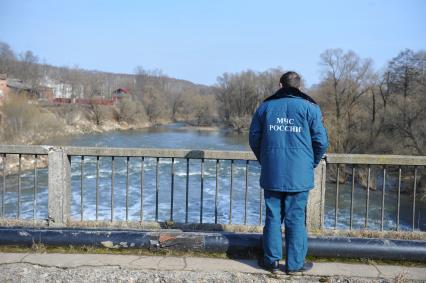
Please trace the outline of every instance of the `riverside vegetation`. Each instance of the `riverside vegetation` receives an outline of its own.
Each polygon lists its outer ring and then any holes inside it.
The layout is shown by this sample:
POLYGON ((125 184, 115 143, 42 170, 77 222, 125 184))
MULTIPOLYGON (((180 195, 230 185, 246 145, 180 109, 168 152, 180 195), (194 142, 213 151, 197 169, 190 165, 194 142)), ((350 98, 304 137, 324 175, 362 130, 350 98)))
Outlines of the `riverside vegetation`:
MULTIPOLYGON (((248 70, 237 73, 225 73, 218 77, 216 84, 210 87, 168 77, 159 70, 149 71, 137 66, 134 74, 117 74, 40 64, 38 58, 30 51, 17 55, 5 42, 0 42, 0 72, 21 80, 31 87, 31 91, 25 95, 11 92, 0 107, 0 142, 14 144, 42 144, 44 140, 53 136, 117 130, 135 129, 184 120, 191 126, 225 127, 237 131, 247 131, 254 111, 263 100, 277 90, 279 78, 285 70, 281 68, 274 68, 261 72, 248 70), (37 98, 44 82, 49 81, 59 82, 68 89, 71 98, 111 98, 115 89, 126 88, 131 92, 112 105, 82 104, 55 105, 37 98)), ((426 73, 426 51, 403 50, 393 58, 379 71, 373 68, 373 60, 359 57, 355 52, 338 49, 327 49, 320 56, 321 79, 319 83, 302 89, 312 96, 321 106, 330 141, 329 152, 422 155, 426 154, 426 73)), ((426 177, 420 172, 419 191, 426 190, 426 177)), ((340 182, 344 182, 351 173, 341 166, 340 182)), ((366 174, 361 170, 359 175, 362 185, 366 187, 366 174)), ((333 180, 335 168, 328 169, 333 180)), ((373 179, 370 185, 373 190, 377 186, 373 179)))
MULTIPOLYGON (((154 124, 175 121, 187 121, 194 125, 224 125, 240 131, 247 130, 253 113, 262 100, 276 91, 279 77, 284 71, 281 67, 261 72, 248 70, 233 74, 226 73, 218 77, 217 85, 205 86, 167 77, 160 71, 147 71, 137 66, 134 75, 115 74, 64 67, 60 68, 38 63, 38 59, 30 50, 17 56, 6 43, 0 43, 0 72, 22 80, 32 86, 35 92, 42 82, 47 78, 67 84, 71 90, 72 97, 94 98, 99 96, 110 97, 115 88, 129 88, 131 93, 114 106, 98 105, 76 105, 54 106, 41 103, 35 104, 25 103, 25 98, 15 95, 4 102, 1 110, 2 138, 3 142, 36 142, 47 133, 73 132, 65 129, 70 125, 82 132, 93 130, 107 130, 113 128, 142 127, 154 124)), ((330 139, 330 152, 343 153, 371 153, 426 154, 426 120, 426 52, 407 50, 401 52, 380 72, 373 69, 373 60, 361 58, 352 51, 345 52, 339 49, 329 49, 321 54, 320 63, 322 70, 320 83, 305 90, 318 101, 323 111, 330 139)))
MULTIPOLYGON (((128 130, 181 121, 193 126, 200 126, 212 128, 223 127, 242 132, 248 130, 252 115, 261 101, 276 91, 279 78, 285 70, 276 68, 261 72, 248 70, 232 74, 226 73, 218 77, 217 83, 212 86, 199 85, 186 81, 170 78, 158 71, 148 71, 138 66, 133 74, 116 74, 39 64, 36 56, 30 51, 17 56, 6 43, 0 43, 0 73, 7 73, 9 77, 19 78, 31 87, 31 92, 11 92, 0 107, 0 143, 13 144, 43 144, 45 140, 61 135, 81 134, 114 130, 128 130), (72 98, 112 98, 113 91, 119 88, 126 88, 131 90, 113 105, 85 104, 55 104, 38 98, 40 87, 49 79, 67 86, 72 98)), ((342 153, 361 153, 426 155, 426 80, 426 52, 407 50, 400 52, 380 71, 374 70, 371 59, 363 59, 353 52, 330 48, 320 55, 321 81, 317 84, 303 89, 318 102, 322 110, 330 141, 329 152, 342 153)), ((340 179, 335 178, 337 166, 327 166, 327 180, 346 184, 352 180, 351 166, 340 165, 340 179)), ((426 172, 424 167, 418 166, 416 187, 416 199, 422 202, 426 200, 426 172)), ((401 193, 413 198, 414 176, 411 168, 405 167, 402 178, 401 193)), ((382 189, 380 182, 383 167, 374 165, 371 169, 370 190, 382 189)), ((391 165, 387 170, 387 194, 395 194, 397 167, 391 165)), ((359 166, 355 177, 358 187, 367 188, 367 168, 359 166)), ((18 156, 9 155, 5 174, 13 174, 19 171, 18 156)), ((34 168, 33 159, 23 156, 21 165, 23 170, 34 168)), ((47 163, 46 157, 40 157, 37 166, 45 167, 47 163)))
MULTIPOLYGON (((1 121, 1 141, 11 143, 39 143, 48 135, 135 128, 176 121, 184 121, 197 126, 224 126, 240 131, 247 131, 253 113, 261 101, 277 90, 279 77, 285 70, 276 68, 261 72, 248 70, 237 73, 220 75, 215 86, 206 86, 167 77, 160 70, 148 71, 138 66, 133 74, 116 74, 65 67, 56 67, 38 63, 38 59, 30 50, 17 56, 7 44, 0 42, 0 72, 25 81, 36 92, 46 78, 66 84, 71 93, 71 97, 94 98, 101 96, 110 98, 116 88, 128 88, 131 94, 127 95, 114 105, 80 105, 74 104, 57 106, 47 103, 26 103, 27 97, 11 94, 0 109, 1 121)), ((426 150, 426 65, 426 51, 403 50, 398 54, 380 71, 374 70, 372 59, 363 59, 353 52, 339 49, 328 49, 320 55, 321 79, 319 83, 304 90, 320 103, 330 140, 330 152, 341 153, 372 153, 426 155, 426 150)))
MULTIPOLYGON (((31 86, 30 96, 11 92, 0 108, 0 142, 5 143, 41 144, 47 138, 58 135, 79 134, 100 131, 134 129, 183 120, 193 126, 225 127, 238 131, 247 131, 254 111, 263 100, 277 90, 279 78, 285 70, 281 68, 274 68, 261 72, 248 70, 237 73, 225 73, 219 76, 215 85, 206 86, 168 77, 158 70, 148 71, 138 66, 133 74, 117 74, 66 67, 56 67, 41 63, 31 50, 17 56, 7 43, 0 42, 0 72, 19 79, 31 86), (35 99, 42 83, 49 80, 60 82, 67 86, 72 98, 111 98, 114 90, 118 88, 127 88, 131 92, 113 105, 81 104, 56 105, 35 99)), ((313 97, 321 106, 330 141, 329 152, 342 153, 362 153, 426 155, 426 51, 403 50, 393 58, 379 71, 373 68, 373 60, 359 57, 355 52, 338 49, 330 49, 323 52, 320 57, 321 79, 319 83, 303 89, 313 97)), ((426 177, 420 173, 419 189, 426 188, 426 177)), ((341 167, 341 182, 345 181, 351 173, 341 167)), ((365 183, 365 174, 360 170, 360 181, 365 183)), ((370 186, 375 188, 374 179, 370 186)), ((329 168, 332 175, 335 168, 329 168)))

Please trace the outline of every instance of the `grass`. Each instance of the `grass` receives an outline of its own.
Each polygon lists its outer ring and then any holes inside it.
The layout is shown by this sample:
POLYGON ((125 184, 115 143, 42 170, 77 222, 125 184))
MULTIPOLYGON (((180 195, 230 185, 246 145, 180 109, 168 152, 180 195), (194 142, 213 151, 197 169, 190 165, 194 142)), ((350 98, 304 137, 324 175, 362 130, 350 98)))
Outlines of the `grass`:
POLYGON ((34 243, 30 246, 18 246, 14 245, 0 246, 0 252, 7 253, 53 253, 76 254, 107 254, 128 255, 151 256, 177 256, 198 257, 221 258, 228 258, 225 253, 208 253, 185 251, 180 251, 164 249, 159 250, 137 249, 138 248, 130 249, 121 249, 100 247, 88 246, 49 246, 39 243, 34 243))
MULTIPOLYGON (((122 221, 116 221, 112 222, 108 221, 81 221, 68 223, 67 228, 78 228, 123 229, 154 230, 165 229, 174 229, 183 231, 206 232, 224 232, 247 233, 262 233, 263 226, 251 225, 219 224, 193 224, 177 223, 169 221, 163 222, 142 222, 134 221, 130 222, 122 221)), ((310 231, 311 236, 351 237, 372 238, 396 239, 407 240, 421 240, 426 241, 426 232, 414 231, 384 231, 362 230, 332 230, 325 229, 321 230, 310 231)), ((0 227, 11 227, 15 226, 33 228, 44 228, 48 227, 47 222, 40 220, 35 221, 29 220, 3 219, 0 222, 0 227)))
POLYGON ((133 222, 117 221, 113 222, 107 221, 85 221, 81 222, 73 222, 69 223, 69 227, 84 228, 105 227, 112 228, 124 228, 147 229, 175 229, 185 231, 213 232, 231 232, 254 233, 261 233, 263 229, 263 226, 247 225, 219 224, 215 224, 207 223, 203 224, 193 223, 178 223, 170 221, 160 222, 133 222))
POLYGON ((398 239, 403 240, 419 240, 426 241, 426 233, 417 231, 413 232, 405 231, 383 231, 361 230, 324 230, 313 235, 320 236, 348 237, 372 238, 398 239))

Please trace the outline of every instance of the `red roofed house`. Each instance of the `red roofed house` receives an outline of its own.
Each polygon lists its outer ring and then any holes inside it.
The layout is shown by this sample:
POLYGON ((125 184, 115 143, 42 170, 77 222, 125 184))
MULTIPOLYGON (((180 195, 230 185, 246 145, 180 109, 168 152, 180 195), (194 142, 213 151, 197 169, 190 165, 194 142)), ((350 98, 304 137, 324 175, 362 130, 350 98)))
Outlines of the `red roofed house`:
POLYGON ((131 100, 130 91, 129 93, 129 88, 119 88, 113 92, 113 94, 112 98, 114 102, 116 102, 121 99, 127 95, 131 100))

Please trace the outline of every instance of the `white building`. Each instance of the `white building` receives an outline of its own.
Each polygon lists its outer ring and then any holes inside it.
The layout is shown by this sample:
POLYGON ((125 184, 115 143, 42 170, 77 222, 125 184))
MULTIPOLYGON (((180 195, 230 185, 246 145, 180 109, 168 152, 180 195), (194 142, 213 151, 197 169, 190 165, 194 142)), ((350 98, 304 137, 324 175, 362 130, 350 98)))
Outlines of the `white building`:
POLYGON ((74 91, 72 85, 64 82, 59 82, 54 80, 47 77, 45 77, 44 81, 44 85, 49 87, 53 89, 53 93, 55 98, 73 98, 73 91, 74 93, 74 98, 81 98, 84 96, 83 89, 84 91, 83 85, 78 85, 74 91))

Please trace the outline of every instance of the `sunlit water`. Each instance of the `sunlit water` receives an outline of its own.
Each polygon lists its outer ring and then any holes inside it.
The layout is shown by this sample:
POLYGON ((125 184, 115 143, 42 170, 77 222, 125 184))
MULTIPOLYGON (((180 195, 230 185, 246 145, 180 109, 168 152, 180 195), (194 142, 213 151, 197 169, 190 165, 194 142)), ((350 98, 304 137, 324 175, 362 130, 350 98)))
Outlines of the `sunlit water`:
MULTIPOLYGON (((201 160, 190 160, 188 195, 186 191, 186 159, 175 159, 174 168, 173 221, 178 222, 196 222, 200 221, 202 204, 202 223, 214 223, 216 214, 218 223, 251 224, 259 224, 260 220, 259 213, 261 204, 264 218, 264 212, 259 185, 259 164, 251 161, 248 165, 248 181, 246 194, 246 161, 235 161, 233 166, 232 195, 231 199, 231 162, 222 160, 219 164, 217 192, 216 188, 216 160, 205 160, 203 174, 203 190, 201 190, 201 160), (217 193, 217 209, 214 208, 217 193)), ((111 199, 111 157, 101 157, 99 161, 98 220, 111 220, 111 203, 113 203, 113 220, 133 220, 155 220, 156 212, 156 158, 145 158, 143 165, 143 184, 141 184, 141 158, 130 158, 127 198, 128 208, 126 213, 126 158, 115 158, 114 191, 111 199)), ((178 123, 173 125, 134 131, 119 131, 54 139, 45 143, 56 145, 119 147, 171 148, 230 150, 249 150, 247 135, 223 130, 213 131, 206 131, 187 128, 178 123)), ((72 219, 80 220, 82 210, 84 220, 96 220, 96 157, 85 157, 83 163, 78 155, 72 158, 72 219), (83 192, 83 206, 81 206, 81 192, 83 192), (81 166, 83 166, 83 183, 81 176, 81 166)), ((350 224, 351 185, 347 184, 340 185, 339 204, 336 224, 335 221, 335 184, 327 182, 325 213, 325 226, 329 228, 338 227, 346 230, 350 224)), ((172 159, 162 157, 159 164, 158 209, 158 221, 171 220, 171 181, 172 159)), ((34 171, 24 171, 21 177, 21 218, 32 218, 34 203, 34 171)), ((385 204, 383 225, 385 230, 395 230, 397 221, 397 198, 395 180, 389 179, 385 195, 385 204)), ((352 225, 356 230, 365 226, 366 190, 356 185, 354 192, 352 225)), ((47 169, 39 169, 35 213, 37 218, 47 218, 47 169)), ((381 218, 382 190, 370 191, 368 229, 381 229, 381 218)), ((5 212, 6 217, 17 217, 17 175, 6 177, 5 212)), ((401 230, 412 230, 412 195, 402 193, 399 226, 401 230)), ((425 201, 416 198, 415 225, 417 229, 426 230, 426 217, 421 217, 426 208, 425 201)))

